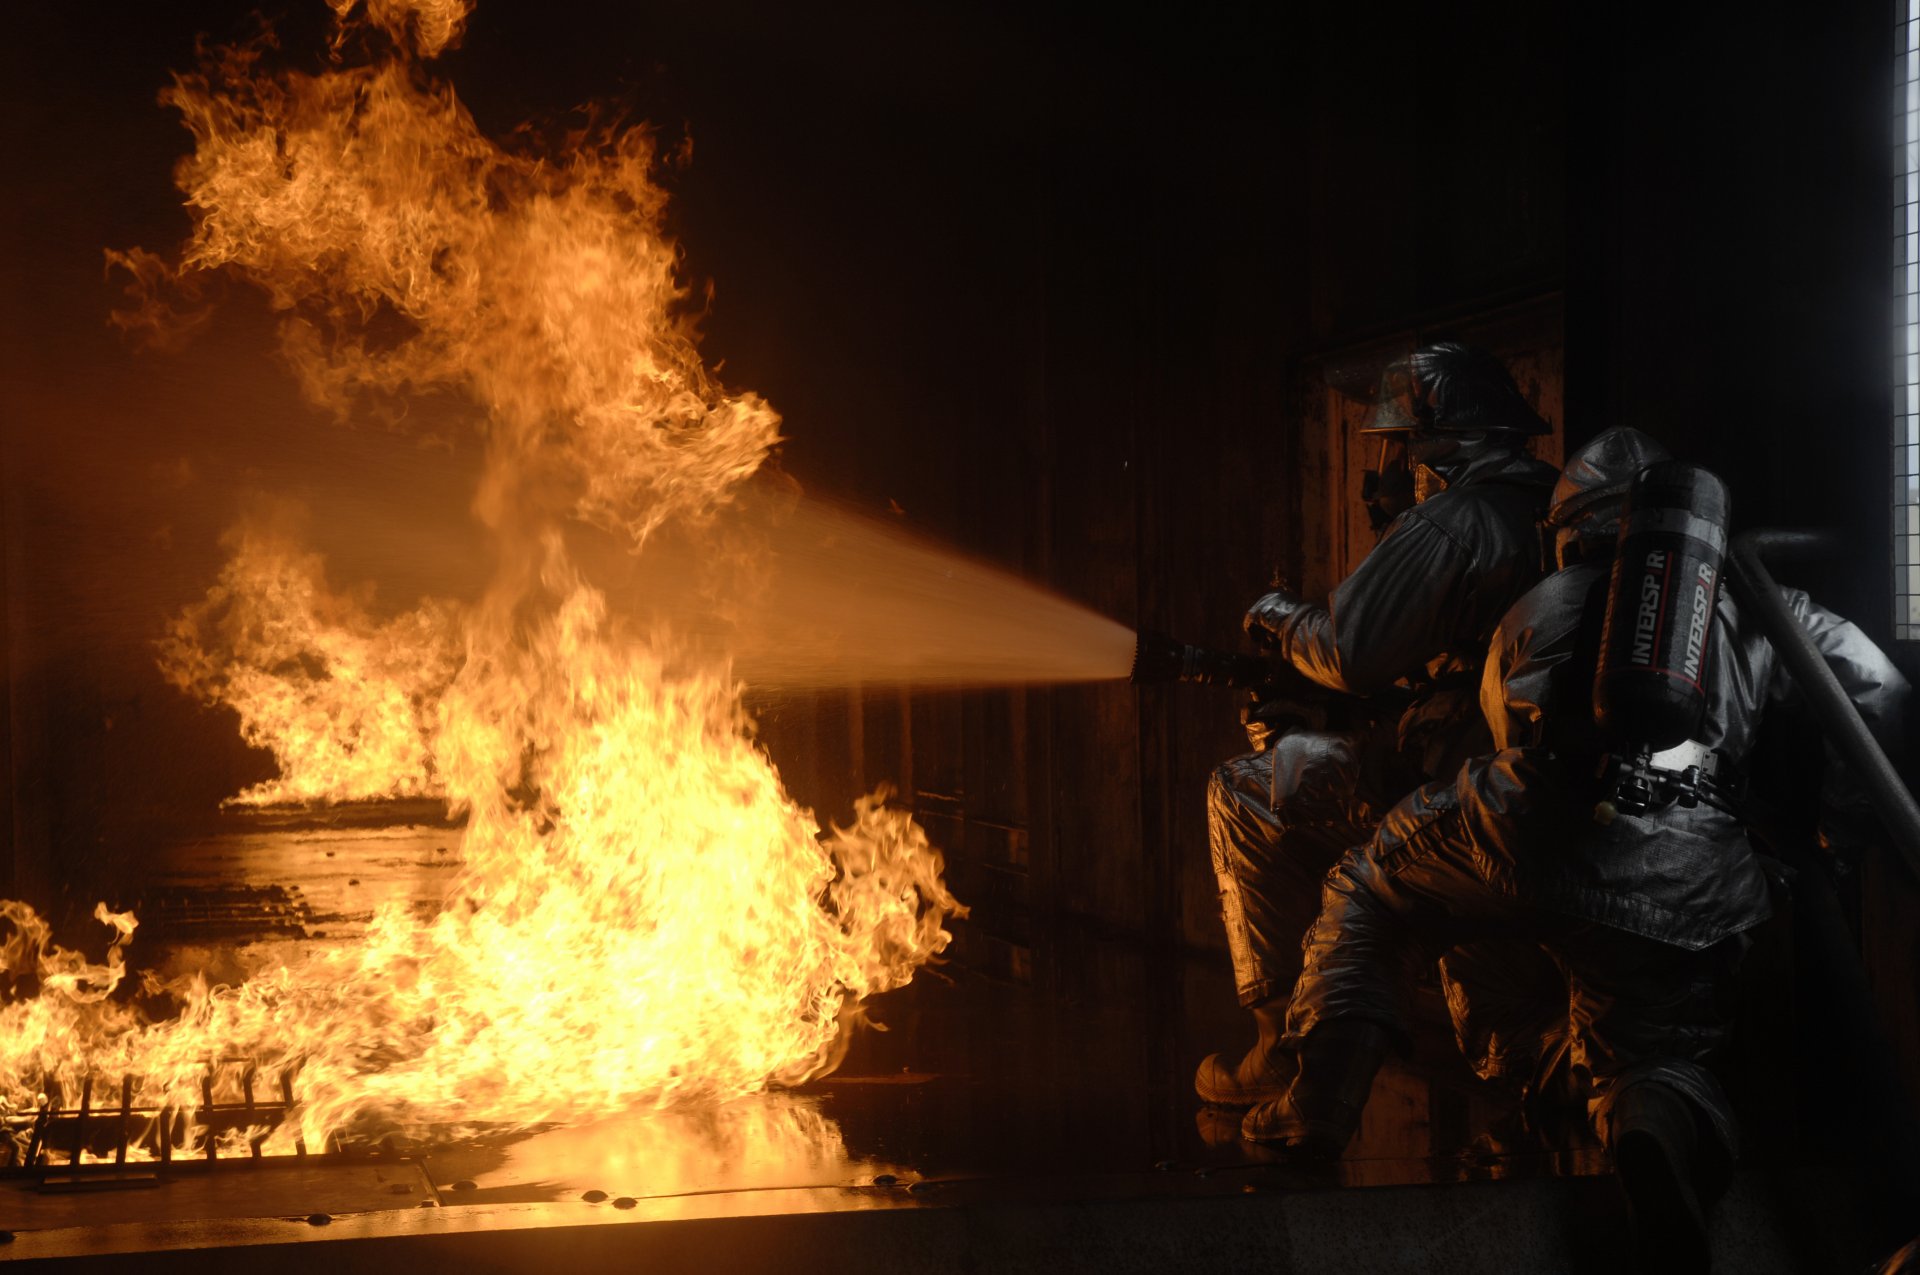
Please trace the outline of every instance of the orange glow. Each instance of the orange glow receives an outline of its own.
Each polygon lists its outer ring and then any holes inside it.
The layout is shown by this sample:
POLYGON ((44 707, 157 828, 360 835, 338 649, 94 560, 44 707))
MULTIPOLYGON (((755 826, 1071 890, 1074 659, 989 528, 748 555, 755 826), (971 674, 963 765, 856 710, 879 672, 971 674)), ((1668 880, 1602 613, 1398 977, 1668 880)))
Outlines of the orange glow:
POLYGON ((467 10, 447 0, 331 0, 339 25, 325 72, 275 71, 271 41, 214 51, 163 96, 192 130, 196 149, 177 169, 195 231, 175 258, 138 250, 110 255, 134 280, 125 327, 172 331, 216 273, 257 288, 273 307, 285 356, 308 396, 345 416, 400 415, 409 396, 452 390, 472 401, 489 450, 473 509, 490 536, 499 571, 475 603, 429 600, 395 619, 376 620, 365 596, 330 592, 321 560, 268 521, 234 530, 229 563, 205 600, 175 619, 160 647, 162 670, 180 688, 237 710, 247 739, 275 752, 281 777, 238 796, 249 803, 439 794, 465 819, 461 875, 443 912, 422 918, 397 901, 377 911, 364 937, 226 987, 191 978, 167 987, 179 1015, 154 1023, 107 994, 121 981, 133 917, 98 913, 117 935, 103 965, 56 947, 28 908, 7 904, 6 971, 40 993, 0 1005, 0 1114, 30 1109, 46 1076, 67 1091, 136 1076, 135 1105, 195 1107, 209 1062, 224 1055, 297 1071, 297 1108, 267 1149, 373 1129, 427 1135, 471 1124, 572 1120, 797 1082, 831 1067, 862 999, 901 984, 946 945, 954 903, 923 831, 877 794, 828 835, 788 795, 753 734, 726 658, 691 652, 666 631, 619 624, 567 548, 568 528, 588 523, 643 554, 654 530, 712 517, 778 441, 778 417, 759 397, 722 388, 703 365, 645 129, 598 128, 575 135, 557 156, 488 140, 425 61, 458 39, 467 10))
POLYGON ((303 550, 289 530, 261 517, 234 528, 225 539, 232 555, 208 596, 172 621, 160 648, 161 671, 181 690, 236 710, 246 742, 273 752, 280 776, 236 795, 233 804, 255 805, 444 795, 432 758, 438 701, 460 667, 462 607, 431 598, 410 612, 383 622, 372 619, 362 598, 330 592, 319 555, 303 550))

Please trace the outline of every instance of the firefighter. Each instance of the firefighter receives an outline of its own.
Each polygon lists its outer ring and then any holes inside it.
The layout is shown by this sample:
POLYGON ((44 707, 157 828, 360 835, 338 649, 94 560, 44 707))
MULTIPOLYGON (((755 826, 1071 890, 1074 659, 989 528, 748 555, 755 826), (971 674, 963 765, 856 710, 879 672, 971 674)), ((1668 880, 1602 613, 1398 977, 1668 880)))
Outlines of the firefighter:
POLYGON ((1544 511, 1556 470, 1526 454, 1527 440, 1550 429, 1528 404, 1503 364, 1456 342, 1425 345, 1389 372, 1366 436, 1404 444, 1412 507, 1395 509, 1396 484, 1371 479, 1362 494, 1384 531, 1376 546, 1321 607, 1282 589, 1259 598, 1244 619, 1254 641, 1324 687, 1358 696, 1373 696, 1399 683, 1412 690, 1404 713, 1364 731, 1280 733, 1259 695, 1243 718, 1254 751, 1218 767, 1207 792, 1210 846, 1240 1003, 1253 1013, 1258 1040, 1237 1062, 1211 1054, 1196 1072, 1196 1091, 1207 1102, 1239 1107, 1274 1098, 1285 1089, 1289 1056, 1278 1047, 1290 990, 1300 969, 1302 935, 1317 912, 1322 878, 1346 850, 1367 840, 1381 812, 1410 789, 1486 749, 1486 735, 1475 701, 1480 663, 1495 622, 1542 573, 1536 524, 1544 511))
MULTIPOLYGON (((1328 878, 1286 1024, 1286 1043, 1298 1052, 1298 1072, 1284 1095, 1247 1113, 1243 1135, 1306 1156, 1336 1156, 1350 1138, 1386 1050, 1406 1044, 1404 961, 1478 938, 1539 943, 1561 967, 1573 1064, 1590 1079, 1589 1117, 1620 1170, 1648 1258, 1677 1269, 1704 1269, 1708 1258, 1703 1203, 1727 1181, 1737 1142, 1726 1095, 1705 1063, 1729 1031, 1727 985, 1747 942, 1745 933, 1769 915, 1769 890, 1739 818, 1709 800, 1688 806, 1663 788, 1649 805, 1614 807, 1602 764, 1608 746, 1594 720, 1592 691, 1621 506, 1633 474, 1665 454, 1645 435, 1619 428, 1601 435, 1566 466, 1549 516, 1563 568, 1537 585, 1502 620, 1489 653, 1480 697, 1495 748, 1461 767, 1456 778, 1421 786, 1386 815, 1372 841, 1348 853, 1328 878)), ((1652 759, 1656 783, 1696 765, 1720 794, 1733 793, 1767 708, 1796 694, 1769 643, 1722 590, 1712 608, 1700 689, 1706 705, 1693 739, 1652 759)), ((1894 742, 1907 688, 1903 677, 1859 630, 1791 590, 1786 597, 1876 736, 1894 742)), ((1876 835, 1870 807, 1847 769, 1831 759, 1823 783, 1821 840, 1835 853, 1856 853, 1876 835)))

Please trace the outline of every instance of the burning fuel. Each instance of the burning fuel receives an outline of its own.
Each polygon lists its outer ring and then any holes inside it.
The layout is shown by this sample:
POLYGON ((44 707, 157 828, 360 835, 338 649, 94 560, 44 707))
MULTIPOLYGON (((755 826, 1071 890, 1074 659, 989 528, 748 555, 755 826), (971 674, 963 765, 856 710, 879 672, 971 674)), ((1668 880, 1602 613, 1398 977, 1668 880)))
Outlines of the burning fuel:
MULTIPOLYGON (((694 310, 662 221, 653 139, 644 128, 583 128, 556 154, 485 138, 430 60, 460 37, 467 9, 456 0, 332 0, 337 30, 323 70, 289 69, 270 38, 213 51, 163 95, 193 133, 194 151, 176 170, 195 228, 178 253, 114 252, 132 285, 125 327, 162 334, 190 322, 215 276, 257 289, 273 310, 285 359, 310 397, 346 417, 400 411, 409 396, 454 391, 472 402, 488 459, 472 504, 499 567, 483 596, 379 619, 364 597, 330 591, 320 560, 268 525, 235 529, 230 562, 204 602, 176 619, 160 648, 174 683, 237 710, 247 739, 274 750, 282 778, 240 796, 249 802, 435 793, 465 818, 462 873, 446 910, 422 919, 396 901, 377 911, 363 939, 222 987, 197 977, 119 997, 136 918, 100 909, 114 942, 99 963, 54 945, 40 918, 12 903, 2 959, 20 994, 0 1006, 0 1115, 28 1110, 49 1080, 66 1090, 135 1077, 134 1105, 196 1107, 210 1060, 232 1055, 297 1075, 295 1108, 268 1150, 374 1128, 420 1135, 477 1122, 580 1120, 633 1108, 745 1093, 829 1069, 863 998, 902 984, 946 945, 956 904, 940 879, 941 859, 909 817, 872 796, 825 838, 754 743, 731 662, 659 625, 616 615, 572 545, 584 525, 643 557, 660 531, 708 526, 777 441, 779 420, 765 401, 720 385, 699 360, 694 310)), ((723 578, 742 564, 714 559, 705 569, 723 578)))

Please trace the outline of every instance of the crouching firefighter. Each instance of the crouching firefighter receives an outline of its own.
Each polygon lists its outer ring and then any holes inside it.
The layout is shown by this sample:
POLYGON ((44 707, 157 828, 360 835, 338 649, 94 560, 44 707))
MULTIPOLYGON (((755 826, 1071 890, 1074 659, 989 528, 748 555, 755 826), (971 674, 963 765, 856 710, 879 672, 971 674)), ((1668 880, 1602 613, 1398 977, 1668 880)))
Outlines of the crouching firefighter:
MULTIPOLYGON (((1550 513, 1561 569, 1528 592, 1501 621, 1489 654, 1480 699, 1496 750, 1406 797, 1329 876, 1285 1029, 1299 1069, 1286 1094, 1247 1113, 1242 1133, 1304 1156, 1336 1156, 1350 1139, 1385 1051, 1406 1044, 1404 962, 1472 939, 1509 938, 1541 944, 1564 975, 1573 1066, 1589 1078, 1588 1114, 1624 1180, 1646 1256, 1674 1269, 1705 1269, 1704 1201, 1724 1186, 1737 1145, 1727 1098, 1706 1063, 1730 1030, 1727 985, 1754 927, 1769 915, 1768 885, 1737 815, 1741 774, 1767 710, 1797 694, 1770 645, 1718 583, 1727 489, 1707 471, 1673 462, 1647 437, 1621 428, 1601 435, 1567 465, 1550 513)), ((1786 589, 1786 599, 1876 736, 1893 743, 1907 684, 1881 651, 1850 624, 1786 589)), ((1876 835, 1865 795, 1830 750, 1822 793, 1822 836, 1834 846, 1867 844, 1876 835)))
POLYGON ((1212 1054, 1199 1065, 1194 1084, 1207 1102, 1240 1107, 1280 1096, 1289 1076, 1279 1044, 1289 993, 1300 970, 1302 936, 1318 910, 1322 879, 1344 851, 1366 840, 1381 814, 1406 791, 1488 748, 1477 704, 1478 669, 1496 622, 1541 573, 1538 524, 1556 471, 1526 454, 1527 439, 1548 431, 1498 360, 1456 343, 1425 345, 1386 375, 1379 406, 1363 431, 1386 452, 1403 444, 1413 506, 1396 509, 1392 471, 1385 464, 1363 494, 1383 538, 1320 607, 1282 590, 1260 597, 1244 619, 1256 643, 1323 688, 1371 697, 1401 682, 1412 687, 1411 706, 1367 730, 1277 733, 1259 693, 1245 719, 1254 752, 1221 765, 1211 778, 1208 800, 1210 847, 1240 1002, 1256 1018, 1257 1042, 1237 1063, 1212 1054))

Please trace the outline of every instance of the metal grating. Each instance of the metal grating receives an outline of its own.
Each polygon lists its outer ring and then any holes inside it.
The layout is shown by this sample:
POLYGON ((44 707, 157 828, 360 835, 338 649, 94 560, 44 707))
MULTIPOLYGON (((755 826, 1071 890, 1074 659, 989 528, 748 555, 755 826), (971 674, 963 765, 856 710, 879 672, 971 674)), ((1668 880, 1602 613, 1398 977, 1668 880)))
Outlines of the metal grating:
MULTIPOLYGON (((222 1137, 245 1142, 249 1159, 262 1159, 262 1145, 293 1105, 292 1072, 282 1071, 277 1074, 278 1102, 271 1097, 256 1098, 257 1069, 245 1060, 210 1062, 201 1079, 201 1104, 194 1110, 134 1106, 138 1078, 124 1075, 117 1087, 97 1084, 91 1075, 84 1077, 76 1106, 55 1078, 46 1076, 38 1109, 0 1117, 0 1177, 42 1174, 54 1164, 71 1172, 105 1167, 110 1159, 115 1170, 127 1170, 130 1158, 144 1169, 170 1166, 178 1153, 195 1146, 208 1163, 219 1159, 222 1137), (216 1102, 216 1091, 237 1088, 240 1101, 216 1102)), ((296 1140, 296 1157, 308 1156, 304 1141, 296 1140)))
POLYGON ((1894 252, 1895 338, 1895 405, 1892 442, 1895 632, 1900 639, 1920 640, 1920 0, 1895 0, 1896 102, 1894 177, 1895 231, 1894 252))

